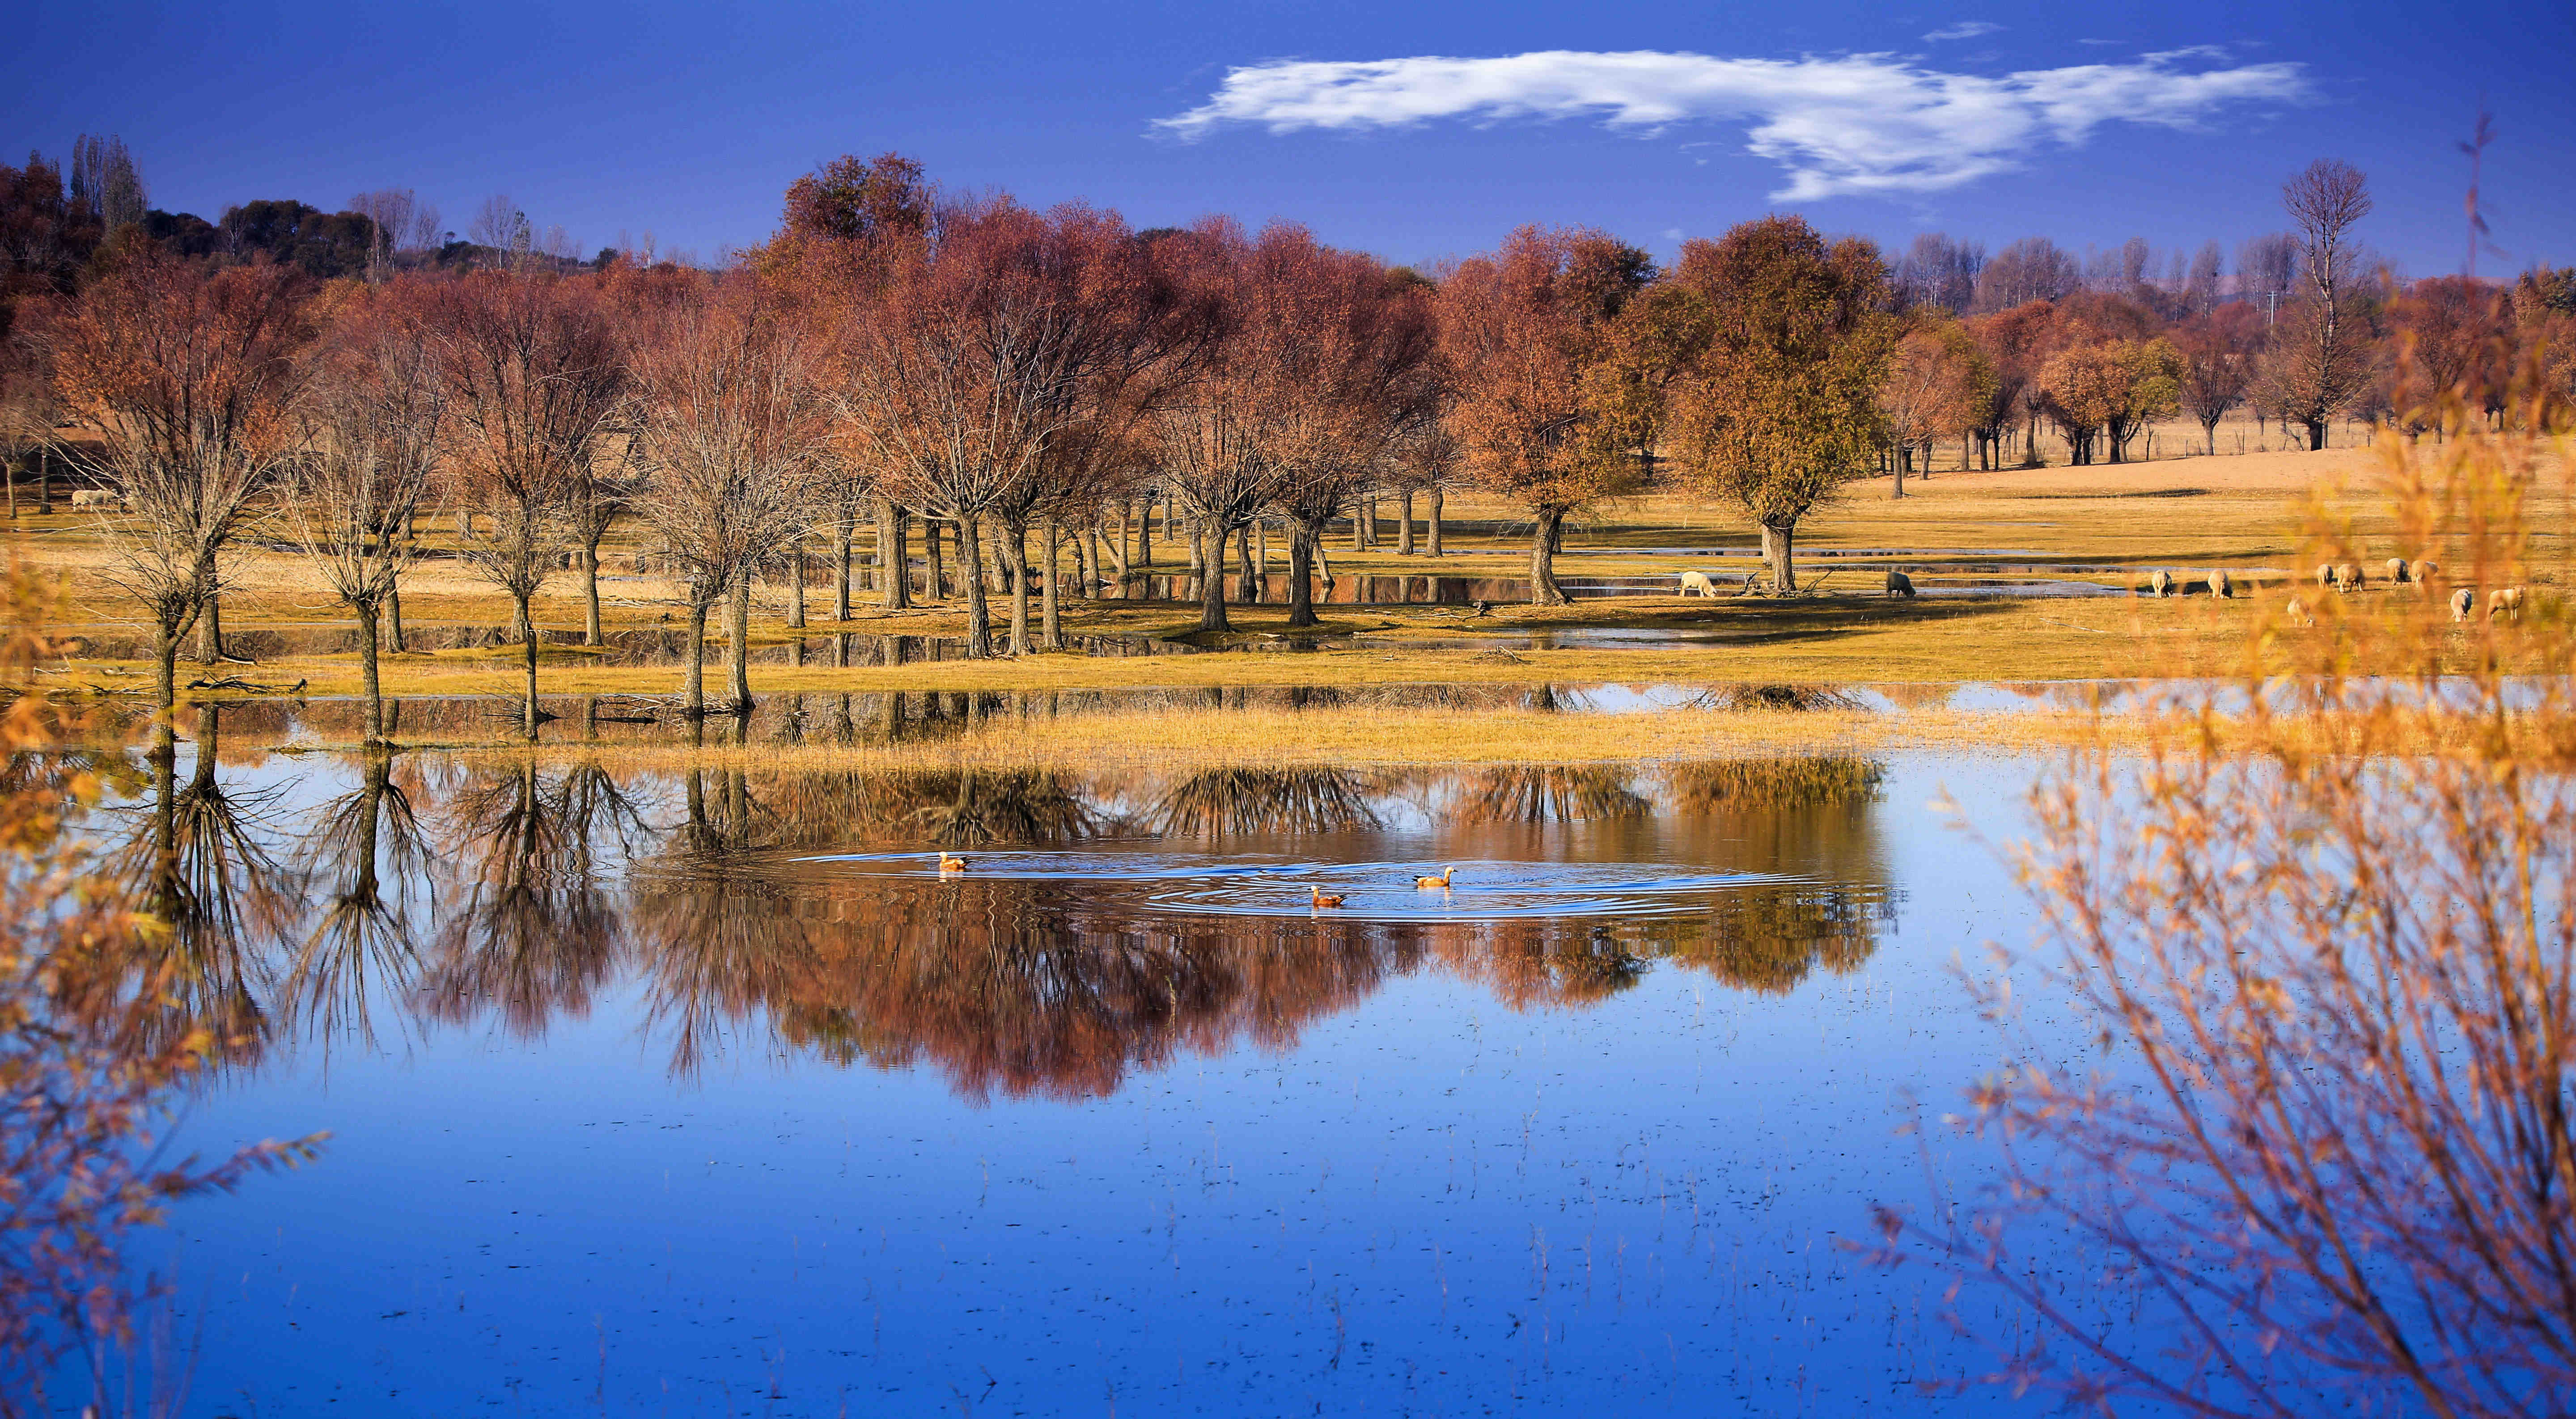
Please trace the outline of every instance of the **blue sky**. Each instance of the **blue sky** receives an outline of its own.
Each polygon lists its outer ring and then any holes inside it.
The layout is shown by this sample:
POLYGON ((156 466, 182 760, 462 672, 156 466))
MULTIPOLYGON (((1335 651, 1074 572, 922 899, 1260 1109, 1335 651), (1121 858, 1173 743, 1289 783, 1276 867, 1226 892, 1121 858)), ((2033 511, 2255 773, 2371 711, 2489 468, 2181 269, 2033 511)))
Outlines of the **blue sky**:
POLYGON ((949 186, 1003 189, 1037 205, 1084 198, 1152 226, 1212 212, 1303 220, 1326 239, 1413 263, 1485 248, 1524 221, 1597 224, 1658 251, 1776 209, 1896 245, 1929 228, 1998 245, 2037 232, 2077 249, 2143 236, 2165 248, 2279 228, 2278 182, 2316 156, 2341 156, 2369 173, 2379 205, 2365 235, 2411 276, 2459 269, 2467 163, 2456 151, 2483 91, 2500 130, 2484 176, 2500 268, 2576 262, 2576 5, 2111 3, 1884 7, 1832 0, 1755 4, 1142 4, 1115 8, 955 0, 913 5, 150 5, 46 4, 15 28, 48 72, 0 92, 0 146, 62 154, 79 131, 123 134, 161 206, 206 214, 253 197, 293 197, 331 208, 367 187, 413 186, 461 231, 486 195, 508 192, 538 225, 562 224, 585 251, 643 233, 705 257, 768 233, 785 183, 833 153, 904 150, 949 186))

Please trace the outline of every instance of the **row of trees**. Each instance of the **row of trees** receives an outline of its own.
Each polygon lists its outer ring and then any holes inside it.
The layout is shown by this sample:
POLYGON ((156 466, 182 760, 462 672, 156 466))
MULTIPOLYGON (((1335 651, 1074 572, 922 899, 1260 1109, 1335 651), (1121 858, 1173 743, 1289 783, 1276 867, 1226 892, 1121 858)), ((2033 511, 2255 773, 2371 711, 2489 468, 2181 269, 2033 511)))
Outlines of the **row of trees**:
POLYGON ((995 595, 1008 595, 1008 650, 1057 649, 1067 554, 1084 588, 1146 560, 1152 509, 1190 544, 1205 631, 1227 631, 1228 551, 1251 574, 1255 528, 1286 533, 1292 624, 1308 625, 1324 529, 1345 516, 1365 528, 1375 496, 1463 483, 1517 508, 1530 529, 1532 600, 1562 602, 1552 563, 1568 517, 1658 485, 1734 506, 1762 531, 1772 587, 1793 591, 1799 524, 1852 481, 1891 468, 1899 495, 1916 453, 1952 436, 1989 464, 2051 422, 2082 461, 2123 458, 2151 423, 2187 409, 2208 428, 2246 401, 2323 441, 2329 419, 2365 400, 2381 348, 2403 343, 2450 388, 2501 388, 2499 351, 2570 317, 2466 282, 2430 282, 2376 305, 2357 295, 2351 232, 2369 204, 2358 172, 2320 162, 2287 189, 2312 290, 2278 314, 2233 302, 2169 328, 2138 302, 2087 291, 1970 318, 1902 303, 1875 248, 1775 216, 1685 246, 1671 269, 1595 230, 1530 228, 1431 277, 1323 245, 1298 226, 1130 229, 1112 213, 943 197, 906 158, 831 163, 790 188, 781 231, 720 273, 611 257, 592 270, 538 260, 323 283, 283 261, 205 261, 140 241, 76 294, 38 301, 22 332, 17 423, 125 494, 130 514, 124 583, 155 627, 160 701, 172 703, 180 642, 198 626, 211 655, 230 547, 257 517, 284 524, 361 623, 371 687, 380 620, 400 639, 400 586, 429 512, 457 515, 455 556, 510 599, 525 652, 528 728, 537 723, 535 598, 564 570, 584 572, 589 640, 600 639, 599 549, 620 521, 637 523, 686 588, 695 709, 708 620, 730 606, 733 701, 747 704, 748 607, 754 578, 785 572, 801 622, 811 541, 833 547, 836 616, 847 617, 857 534, 872 531, 877 587, 890 607, 909 603, 914 525, 936 595, 947 541, 961 568, 970 654, 996 650, 995 595))

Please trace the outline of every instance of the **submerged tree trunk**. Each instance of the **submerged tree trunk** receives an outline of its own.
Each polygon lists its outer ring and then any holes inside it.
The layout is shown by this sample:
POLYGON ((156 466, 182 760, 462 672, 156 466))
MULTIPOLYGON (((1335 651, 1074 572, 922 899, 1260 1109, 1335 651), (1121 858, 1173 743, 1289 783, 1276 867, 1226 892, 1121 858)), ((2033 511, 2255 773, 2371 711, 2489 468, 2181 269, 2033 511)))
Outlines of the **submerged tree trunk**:
POLYGON ((1531 605, 1554 606, 1567 604, 1568 599, 1554 577, 1553 561, 1564 516, 1562 511, 1550 509, 1538 512, 1531 554, 1531 605))
POLYGON ((748 678, 748 636, 750 616, 750 570, 746 567, 735 575, 732 590, 729 661, 732 710, 737 717, 751 714, 752 701, 748 678))
POLYGON ((1193 541, 1203 567, 1199 580, 1201 607, 1200 631, 1229 632, 1231 628, 1227 613, 1223 572, 1225 531, 1221 520, 1211 517, 1199 519, 1198 535, 1193 541))
POLYGON ((379 672, 379 606, 371 600, 358 603, 355 609, 359 625, 359 647, 361 662, 363 691, 366 698, 364 744, 371 746, 381 744, 384 739, 383 705, 379 672))
POLYGON ((541 722, 538 701, 538 638, 534 629, 529 596, 522 594, 515 597, 515 611, 523 631, 522 636, 524 679, 524 731, 531 741, 536 740, 541 722))

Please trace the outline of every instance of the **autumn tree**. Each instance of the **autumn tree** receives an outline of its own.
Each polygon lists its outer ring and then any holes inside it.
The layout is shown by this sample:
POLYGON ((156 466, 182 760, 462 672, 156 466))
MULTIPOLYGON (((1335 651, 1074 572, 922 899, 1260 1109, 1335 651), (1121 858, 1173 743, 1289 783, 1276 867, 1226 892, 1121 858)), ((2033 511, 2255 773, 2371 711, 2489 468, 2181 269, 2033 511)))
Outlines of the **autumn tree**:
POLYGON ((1152 465, 1165 495, 1194 513, 1202 631, 1229 631, 1222 570, 1226 537, 1280 497, 1288 485, 1288 468, 1278 459, 1303 391, 1292 387, 1295 353, 1287 347, 1299 336, 1288 285, 1298 270, 1296 255, 1312 242, 1294 229, 1276 228, 1252 242, 1231 221, 1211 220, 1189 230, 1160 234, 1149 244, 1156 264, 1183 291, 1201 333, 1204 355, 1187 378, 1156 406, 1145 426, 1152 465))
POLYGON ((604 432, 620 405, 625 373, 615 332, 591 289, 563 279, 481 272, 433 289, 424 304, 449 401, 443 440, 443 468, 449 500, 472 522, 460 552, 470 569, 512 598, 525 672, 524 727, 533 738, 543 717, 537 703, 538 638, 532 601, 576 541, 574 515, 604 432))
POLYGON ((1944 318, 1919 323, 1896 344, 1878 400, 1895 446, 1893 497, 1904 496, 1904 479, 1917 447, 1928 452, 1933 439, 1951 433, 1964 433, 1982 425, 1995 384, 1993 371, 1959 322, 1944 318))
MULTIPOLYGON (((2511 368, 2509 303, 2505 292, 2468 277, 2434 277, 2416 282, 2387 306, 2388 323, 2399 349, 2389 368, 2405 367, 2423 391, 2455 395, 2437 406, 2475 416, 2504 405, 2503 393, 2511 368)), ((2410 400, 2418 406, 2397 411, 2411 428, 2431 427, 2449 433, 2422 417, 2434 406, 2410 400)))
POLYGON ((73 454, 126 500, 128 516, 113 526, 122 564, 110 579, 139 602, 153 625, 156 704, 165 716, 174 707, 177 646, 225 586, 227 549, 295 445, 289 409, 301 371, 296 356, 309 334, 301 306, 304 285, 286 269, 264 265, 216 269, 144 251, 127 258, 75 300, 41 313, 32 337, 48 363, 62 414, 90 437, 73 454))
POLYGON ((2325 447, 2331 420, 2362 392, 2369 379, 2367 323, 2356 306, 2358 248, 2353 229, 2373 208, 2363 174, 2340 160, 2319 159, 2283 186, 2283 202, 2297 229, 2299 299, 2285 310, 2273 343, 2267 374, 2284 417, 2305 426, 2311 450, 2325 447))
POLYGON ((2245 402, 2253 382, 2263 333, 2260 314, 2250 303, 2238 302, 2216 307, 2179 329, 2172 341, 2177 357, 2177 393, 2179 406, 2203 425, 2208 454, 2216 454, 2215 428, 2228 412, 2245 402))
POLYGON ((1877 399, 1896 339, 1896 321, 1886 313, 1886 272, 1873 246, 1853 238, 1829 244, 1799 217, 1774 217, 1737 225, 1720 242, 1688 242, 1672 280, 1704 302, 1711 324, 1707 346, 1672 394, 1672 441, 1682 469, 1697 486, 1742 508, 1764 531, 1775 589, 1795 591, 1794 538, 1799 521, 1849 481, 1874 472, 1885 429, 1877 399))
POLYGON ((1973 318, 1963 324, 1992 376, 1993 386, 1978 425, 1970 431, 1980 446, 1984 466, 1991 468, 2002 459, 2005 442, 2019 433, 2026 443, 2025 459, 2036 464, 2036 411, 2030 401, 2038 368, 2045 361, 2053 335, 2054 308, 2045 301, 2034 301, 2006 310, 1973 318))
POLYGON ((1647 254, 1594 230, 1530 226, 1516 231, 1496 253, 1463 261, 1440 281, 1436 302, 1443 373, 1451 388, 1446 417, 1466 480, 1528 512, 1534 524, 1530 561, 1532 605, 1561 605, 1568 600, 1553 575, 1553 559, 1566 517, 1641 486, 1645 451, 1619 437, 1637 426, 1603 403, 1621 387, 1594 378, 1613 353, 1612 324, 1655 275, 1647 254))
MULTIPOLYGON (((879 290, 886 274, 907 260, 930 234, 938 213, 938 193, 919 162, 892 151, 869 160, 843 154, 794 181, 785 192, 780 229, 753 258, 764 273, 831 304, 840 313, 829 322, 834 329, 845 327, 849 303, 879 290)), ((888 610, 911 605, 904 544, 911 510, 896 502, 880 470, 857 445, 843 446, 825 480, 836 560, 835 619, 847 620, 850 613, 850 567, 855 530, 863 506, 874 524, 880 596, 888 610)))
POLYGON ((805 525, 814 490, 827 469, 828 428, 809 345, 797 314, 746 271, 676 302, 642 333, 631 355, 633 420, 642 477, 637 506, 684 575, 689 621, 686 691, 690 715, 705 714, 704 649, 708 614, 729 593, 736 599, 729 656, 734 713, 749 714, 747 584, 757 567, 805 525))
POLYGON ((1367 256, 1321 246, 1302 228, 1273 226, 1250 255, 1262 269, 1263 301, 1247 340, 1259 353, 1236 367, 1239 377, 1257 380, 1276 403, 1257 423, 1261 454, 1280 474, 1271 505, 1289 524, 1291 626, 1317 625, 1313 599, 1314 557, 1328 521, 1356 508, 1358 498, 1396 473, 1401 442, 1429 413, 1434 332, 1427 293, 1367 256))
POLYGON ((986 519, 1041 474, 1050 441, 1083 421, 1085 378, 1117 352, 1140 275, 1141 256, 1114 216, 1070 208, 1050 218, 1000 199, 946 209, 937 216, 934 238, 916 242, 846 302, 833 395, 854 452, 869 460, 901 502, 934 510, 956 526, 965 556, 969 655, 992 654, 990 603, 981 573, 986 519))
POLYGON ((439 438, 447 401, 430 332, 418 317, 416 291, 398 287, 362 293, 340 305, 316 351, 300 402, 306 454, 294 467, 284 517, 325 582, 357 620, 366 709, 365 743, 381 743, 385 733, 379 667, 381 616, 417 550, 409 526, 432 491, 439 438))

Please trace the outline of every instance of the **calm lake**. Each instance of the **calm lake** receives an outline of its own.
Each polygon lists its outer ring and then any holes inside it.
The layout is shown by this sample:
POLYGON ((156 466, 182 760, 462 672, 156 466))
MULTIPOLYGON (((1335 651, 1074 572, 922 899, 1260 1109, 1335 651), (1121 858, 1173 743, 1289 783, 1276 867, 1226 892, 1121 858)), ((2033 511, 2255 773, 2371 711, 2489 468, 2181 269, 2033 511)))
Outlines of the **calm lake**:
MULTIPOLYGON (((2029 941, 2030 917, 1998 856, 1929 806, 1946 794, 1992 840, 2014 837, 2035 758, 1919 755, 1600 770, 1240 771, 1165 777, 947 771, 906 775, 614 772, 602 767, 266 754, 226 747, 207 764, 193 753, 92 825, 115 869, 154 892, 202 963, 196 1010, 238 1022, 262 1041, 190 1107, 181 1142, 198 1150, 329 1129, 321 1162, 182 1209, 140 1260, 173 1273, 197 1356, 190 1411, 213 1414, 1975 1414, 2025 1408, 1992 1391, 1943 1398, 1917 1389, 1985 1361, 1940 1320, 1942 1276, 1867 1268, 1842 1247, 1870 1237, 1868 1204, 1927 1197, 1921 1139, 1900 1134, 1909 1096, 1946 1111, 1999 1051, 1956 978, 1990 940, 2029 941), (1455 864, 1446 892, 1412 880, 1455 864)), ((1938 1140, 1928 1160, 1953 1186, 1975 1186, 1981 1155, 1938 1140)))

